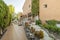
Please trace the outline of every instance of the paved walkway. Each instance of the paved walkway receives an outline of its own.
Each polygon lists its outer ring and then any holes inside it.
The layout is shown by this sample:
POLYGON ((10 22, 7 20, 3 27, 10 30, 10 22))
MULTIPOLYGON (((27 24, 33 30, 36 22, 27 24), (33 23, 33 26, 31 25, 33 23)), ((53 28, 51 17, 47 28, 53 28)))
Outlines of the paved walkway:
POLYGON ((25 34, 24 27, 23 26, 19 26, 15 24, 12 25, 14 26, 9 27, 8 30, 4 35, 1 40, 27 40, 27 38, 25 34))

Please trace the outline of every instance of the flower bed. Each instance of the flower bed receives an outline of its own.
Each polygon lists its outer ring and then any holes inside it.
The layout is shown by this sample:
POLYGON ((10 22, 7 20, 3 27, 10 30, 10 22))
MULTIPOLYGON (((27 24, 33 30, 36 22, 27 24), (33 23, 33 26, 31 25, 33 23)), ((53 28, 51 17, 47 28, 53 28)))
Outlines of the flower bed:
POLYGON ((47 29, 51 32, 55 33, 60 34, 60 28, 57 27, 52 25, 44 24, 43 27, 47 29))
POLYGON ((45 22, 47 23, 45 24, 38 24, 41 28, 46 29, 48 30, 50 34, 53 34, 56 38, 57 36, 57 40, 59 38, 60 40, 60 35, 59 37, 60 33, 60 28, 59 28, 56 26, 57 22, 56 20, 50 20, 45 22))

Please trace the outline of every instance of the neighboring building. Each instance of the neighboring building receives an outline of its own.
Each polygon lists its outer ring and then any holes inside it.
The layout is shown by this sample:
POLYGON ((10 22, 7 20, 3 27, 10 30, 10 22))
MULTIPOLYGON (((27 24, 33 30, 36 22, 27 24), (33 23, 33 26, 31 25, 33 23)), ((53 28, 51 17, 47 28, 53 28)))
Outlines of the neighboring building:
POLYGON ((17 15, 17 16, 19 20, 22 15, 22 13, 20 11, 17 15))
POLYGON ((60 21, 60 0, 39 0, 39 4, 40 10, 39 9, 40 13, 39 16, 40 14, 40 20, 44 21, 49 20, 55 20, 60 21))
POLYGON ((27 17, 30 12, 31 14, 31 0, 25 0, 25 2, 23 8, 23 14, 27 15, 27 17))
MULTIPOLYGON (((39 13, 40 19, 43 23, 44 22, 47 20, 55 20, 60 21, 60 7, 59 3, 60 5, 60 0, 39 0, 39 13)), ((32 3, 31 5, 32 1, 33 0, 25 0, 25 2, 23 8, 23 14, 29 15, 27 14, 31 13, 31 7, 32 3)))

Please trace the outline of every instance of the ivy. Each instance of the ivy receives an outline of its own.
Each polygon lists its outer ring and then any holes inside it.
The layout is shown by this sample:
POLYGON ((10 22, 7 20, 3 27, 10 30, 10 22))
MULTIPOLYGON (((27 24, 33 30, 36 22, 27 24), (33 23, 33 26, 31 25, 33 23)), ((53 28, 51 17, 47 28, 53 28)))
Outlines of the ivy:
POLYGON ((39 14, 39 0, 32 0, 32 10, 31 8, 32 12, 32 16, 35 16, 39 14))

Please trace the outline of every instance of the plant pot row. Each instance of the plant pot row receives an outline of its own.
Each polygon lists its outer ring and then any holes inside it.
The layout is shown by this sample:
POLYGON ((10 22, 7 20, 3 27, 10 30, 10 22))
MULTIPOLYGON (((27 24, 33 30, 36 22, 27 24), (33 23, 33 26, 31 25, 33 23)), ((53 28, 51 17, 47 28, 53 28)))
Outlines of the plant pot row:
POLYGON ((36 30, 32 27, 27 26, 29 27, 28 28, 33 35, 39 39, 43 39, 44 38, 44 34, 42 30, 38 31, 34 31, 36 30))

